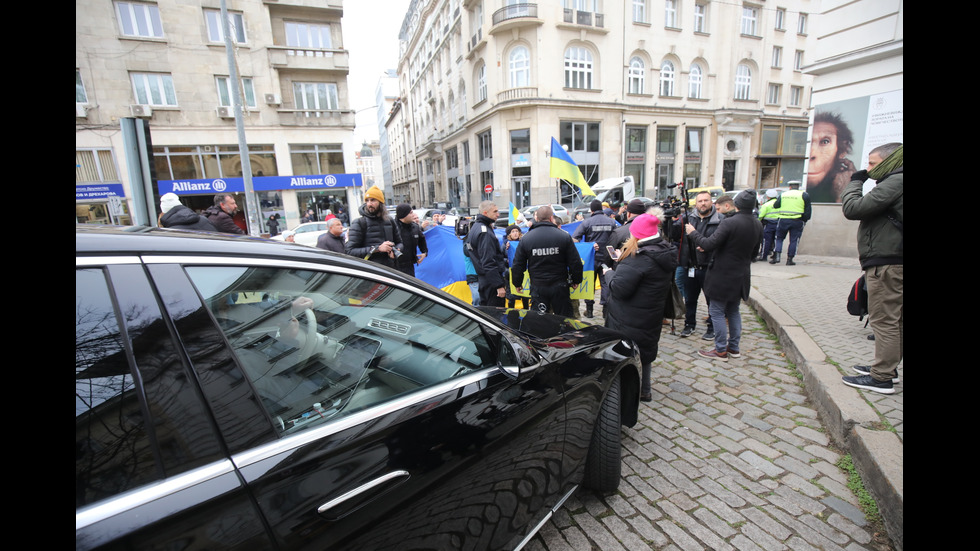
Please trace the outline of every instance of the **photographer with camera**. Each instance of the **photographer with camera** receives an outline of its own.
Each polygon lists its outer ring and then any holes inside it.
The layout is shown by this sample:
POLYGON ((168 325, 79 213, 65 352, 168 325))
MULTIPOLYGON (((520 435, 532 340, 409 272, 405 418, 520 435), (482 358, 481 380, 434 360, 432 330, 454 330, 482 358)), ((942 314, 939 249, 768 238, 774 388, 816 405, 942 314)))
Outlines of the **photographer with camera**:
POLYGON ((354 220, 350 226, 345 251, 349 255, 366 259, 392 268, 396 268, 396 259, 402 254, 403 246, 401 236, 394 219, 390 218, 384 204, 384 194, 377 186, 373 186, 366 191, 364 204, 359 208, 360 217, 354 220))

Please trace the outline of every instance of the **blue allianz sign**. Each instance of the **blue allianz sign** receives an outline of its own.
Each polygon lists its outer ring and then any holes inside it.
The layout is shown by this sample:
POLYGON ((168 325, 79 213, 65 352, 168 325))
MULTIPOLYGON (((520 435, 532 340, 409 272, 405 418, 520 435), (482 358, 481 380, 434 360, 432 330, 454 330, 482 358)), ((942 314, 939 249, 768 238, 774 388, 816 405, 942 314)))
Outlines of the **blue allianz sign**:
MULTIPOLYGON (((252 178, 252 184, 255 191, 301 190, 358 187, 362 187, 362 174, 327 174, 325 175, 278 176, 257 176, 252 178)), ((243 178, 236 178, 171 180, 158 180, 158 188, 161 195, 172 192, 178 195, 232 193, 241 193, 245 191, 243 178)))
POLYGON ((118 184, 88 184, 76 185, 76 200, 82 200, 105 199, 114 196, 124 198, 125 196, 122 183, 118 184))

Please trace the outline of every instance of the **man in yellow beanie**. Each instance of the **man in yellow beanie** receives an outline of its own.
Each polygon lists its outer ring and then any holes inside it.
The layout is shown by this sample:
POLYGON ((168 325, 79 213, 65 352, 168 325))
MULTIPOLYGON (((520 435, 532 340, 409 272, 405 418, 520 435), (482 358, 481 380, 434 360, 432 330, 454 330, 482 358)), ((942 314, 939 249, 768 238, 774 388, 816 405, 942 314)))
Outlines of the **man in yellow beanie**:
POLYGON ((382 264, 394 268, 396 264, 396 258, 402 254, 403 244, 395 220, 389 216, 384 204, 384 194, 377 186, 373 186, 366 191, 364 204, 358 209, 360 216, 351 223, 345 248, 347 254, 382 264))

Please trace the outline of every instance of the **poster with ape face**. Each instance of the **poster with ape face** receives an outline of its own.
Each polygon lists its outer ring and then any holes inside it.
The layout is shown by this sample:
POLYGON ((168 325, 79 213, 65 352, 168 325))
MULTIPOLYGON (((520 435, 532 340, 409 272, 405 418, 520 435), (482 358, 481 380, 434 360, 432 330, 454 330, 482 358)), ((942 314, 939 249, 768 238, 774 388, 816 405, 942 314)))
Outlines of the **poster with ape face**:
POLYGON ((839 203, 842 190, 850 180, 851 173, 867 166, 867 155, 873 148, 886 143, 903 141, 903 90, 817 105, 814 113, 806 167, 806 191, 813 203, 839 203))

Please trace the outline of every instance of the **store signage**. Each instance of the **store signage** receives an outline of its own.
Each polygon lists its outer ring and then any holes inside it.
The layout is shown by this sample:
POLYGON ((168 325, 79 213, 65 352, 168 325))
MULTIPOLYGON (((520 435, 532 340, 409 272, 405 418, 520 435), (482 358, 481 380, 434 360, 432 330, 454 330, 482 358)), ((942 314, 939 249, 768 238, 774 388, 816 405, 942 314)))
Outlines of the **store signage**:
MULTIPOLYGON (((329 174, 325 175, 273 176, 259 176, 251 178, 254 191, 275 191, 295 189, 310 189, 360 187, 363 185, 361 174, 329 174)), ((243 178, 225 178, 221 179, 160 180, 158 180, 159 194, 164 194, 170 192, 180 195, 228 193, 241 193, 245 191, 243 178)))
POLYGON ((76 185, 76 200, 81 200, 104 199, 111 197, 125 197, 122 183, 116 184, 90 184, 76 185))

